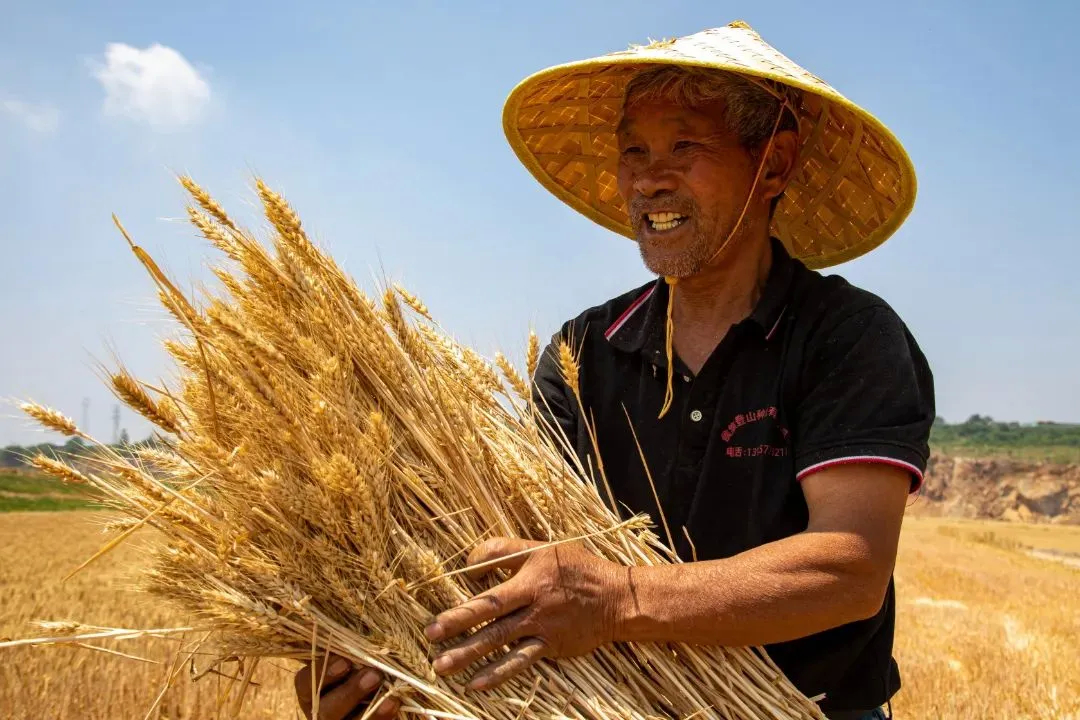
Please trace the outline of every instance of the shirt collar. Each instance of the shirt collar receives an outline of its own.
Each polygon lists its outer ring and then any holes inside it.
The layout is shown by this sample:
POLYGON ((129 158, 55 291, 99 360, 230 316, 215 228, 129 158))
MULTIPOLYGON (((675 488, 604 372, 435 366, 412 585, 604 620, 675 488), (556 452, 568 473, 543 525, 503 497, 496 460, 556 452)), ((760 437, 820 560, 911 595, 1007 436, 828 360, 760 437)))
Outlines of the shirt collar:
POLYGON ((792 283, 794 278, 796 261, 792 258, 782 243, 775 238, 771 238, 772 263, 766 284, 755 308, 749 318, 760 326, 765 333, 767 340, 772 339, 786 311, 791 293, 792 283))
MULTIPOLYGON (((665 367, 663 348, 665 343, 666 311, 670 288, 662 278, 658 278, 654 283, 646 287, 608 330, 606 336, 613 347, 625 352, 646 352, 655 364, 658 357, 665 367)), ((748 320, 761 328, 766 340, 772 340, 786 311, 796 264, 781 242, 772 238, 772 263, 766 283, 758 302, 748 320)))

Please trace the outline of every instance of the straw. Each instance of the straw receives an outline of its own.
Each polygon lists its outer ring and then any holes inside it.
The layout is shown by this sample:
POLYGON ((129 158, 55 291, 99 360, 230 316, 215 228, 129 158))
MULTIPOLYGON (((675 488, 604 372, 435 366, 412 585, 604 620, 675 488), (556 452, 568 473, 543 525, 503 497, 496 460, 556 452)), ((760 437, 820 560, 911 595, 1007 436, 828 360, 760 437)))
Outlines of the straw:
MULTIPOLYGON (((821 711, 778 674, 761 651, 656 644, 604 646, 585 657, 543 661, 495 690, 466 694, 459 681, 434 674, 424 628, 432 616, 489 588, 493 579, 474 580, 466 563, 469 549, 495 534, 540 541, 547 547, 575 541, 599 556, 623 565, 659 565, 678 560, 641 516, 622 521, 603 499, 609 491, 601 465, 595 475, 565 453, 569 441, 541 419, 520 375, 501 357, 495 367, 439 329, 430 310, 405 288, 389 287, 372 299, 310 241, 291 206, 259 180, 256 184, 272 231, 273 253, 237 227, 207 193, 186 177, 184 185, 204 212, 192 213, 198 232, 226 254, 216 273, 225 289, 190 298, 124 233, 180 325, 165 347, 177 363, 176 384, 158 388, 128 377, 111 383, 122 401, 139 405, 147 418, 158 421, 160 447, 132 456, 101 445, 81 479, 101 493, 127 520, 109 525, 121 530, 94 559, 116 547, 144 526, 158 530, 160 543, 148 545, 136 569, 142 590, 174 604, 190 619, 184 629, 117 630, 58 624, 50 635, 0 645, 86 645, 86 641, 200 632, 207 637, 193 651, 181 646, 165 670, 159 702, 185 653, 214 653, 213 668, 230 659, 244 659, 246 671, 229 676, 241 685, 230 710, 237 711, 259 658, 310 660, 332 653, 380 670, 387 679, 382 696, 394 695, 409 714, 502 720, 693 717, 736 720, 822 718, 821 711)), ((30 416, 82 436, 69 419, 45 407, 26 405, 30 416)), ((559 358, 579 402, 577 361, 567 345, 559 358)), ((525 356, 535 366, 539 346, 533 334, 525 356)), ((43 466, 69 476, 70 467, 43 466)))

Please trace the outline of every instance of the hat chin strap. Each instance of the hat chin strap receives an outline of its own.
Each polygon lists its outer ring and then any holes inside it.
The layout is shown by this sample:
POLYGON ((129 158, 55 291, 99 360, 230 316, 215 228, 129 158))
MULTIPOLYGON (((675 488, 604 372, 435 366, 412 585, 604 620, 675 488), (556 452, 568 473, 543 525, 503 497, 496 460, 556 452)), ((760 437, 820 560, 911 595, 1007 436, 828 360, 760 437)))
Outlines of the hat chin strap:
MULTIPOLYGON (((657 418, 662 419, 669 411, 673 401, 674 354, 673 345, 674 328, 673 313, 675 286, 679 280, 677 276, 665 276, 665 281, 669 287, 669 293, 666 310, 665 342, 666 370, 666 386, 664 402, 657 418)), ((782 98, 781 105, 768 141, 760 161, 753 181, 745 202, 736 222, 725 240, 709 259, 706 264, 713 262, 724 250, 733 239, 743 220, 762 174, 784 111, 789 107, 787 100, 782 98)))

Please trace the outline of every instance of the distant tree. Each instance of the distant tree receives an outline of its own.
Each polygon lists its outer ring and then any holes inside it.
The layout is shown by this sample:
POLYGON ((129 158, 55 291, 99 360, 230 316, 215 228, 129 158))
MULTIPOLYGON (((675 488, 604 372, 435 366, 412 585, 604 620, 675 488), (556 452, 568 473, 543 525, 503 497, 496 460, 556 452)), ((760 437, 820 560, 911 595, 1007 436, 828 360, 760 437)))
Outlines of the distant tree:
POLYGON ((0 467, 17 467, 22 464, 21 447, 12 445, 4 448, 0 451, 0 467))

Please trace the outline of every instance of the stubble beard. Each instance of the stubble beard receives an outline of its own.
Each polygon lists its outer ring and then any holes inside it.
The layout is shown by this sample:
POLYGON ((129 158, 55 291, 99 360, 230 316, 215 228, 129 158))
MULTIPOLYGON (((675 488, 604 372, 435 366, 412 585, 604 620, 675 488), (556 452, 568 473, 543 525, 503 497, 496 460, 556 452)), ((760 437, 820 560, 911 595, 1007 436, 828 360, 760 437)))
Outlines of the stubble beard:
MULTIPOLYGON (((693 216, 694 230, 692 241, 684 251, 673 255, 656 252, 646 243, 639 242, 639 249, 643 262, 651 272, 664 277, 685 278, 696 274, 705 268, 715 257, 730 234, 730 229, 723 226, 713 218, 703 216, 695 207, 693 216), (722 229, 719 233, 715 230, 718 226, 722 229)), ((731 238, 731 244, 735 242, 737 238, 731 238)))

